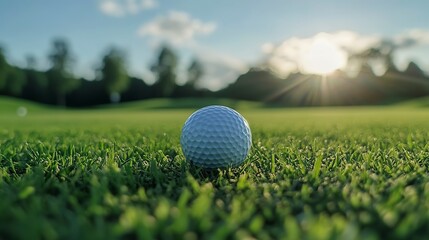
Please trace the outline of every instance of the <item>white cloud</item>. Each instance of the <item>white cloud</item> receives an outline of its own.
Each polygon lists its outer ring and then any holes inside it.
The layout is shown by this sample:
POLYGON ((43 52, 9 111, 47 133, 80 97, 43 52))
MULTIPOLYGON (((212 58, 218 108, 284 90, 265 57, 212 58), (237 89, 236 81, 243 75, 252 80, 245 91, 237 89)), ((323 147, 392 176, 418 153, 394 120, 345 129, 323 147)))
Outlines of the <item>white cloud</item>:
POLYGON ((157 2, 154 0, 99 0, 99 7, 100 11, 107 15, 115 17, 121 17, 130 14, 136 14, 142 11, 154 8, 157 6, 157 2))
POLYGON ((394 44, 398 47, 413 47, 419 45, 429 45, 429 32, 428 30, 420 29, 413 29, 406 31, 394 37, 393 40, 394 44))
POLYGON ((236 80, 238 76, 248 70, 248 66, 243 61, 232 56, 228 54, 217 51, 199 46, 195 46, 193 49, 197 59, 203 64, 204 70, 204 74, 199 84, 200 87, 204 87, 213 90, 218 90, 232 83, 236 80))
MULTIPOLYGON (((161 42, 166 42, 179 50, 195 56, 202 65, 204 69, 204 73, 197 87, 206 88, 212 90, 218 90, 235 81, 239 75, 245 72, 249 68, 244 62, 228 54, 203 46, 196 41, 197 36, 208 35, 212 33, 216 30, 216 24, 213 22, 207 22, 194 18, 185 12, 171 11, 168 14, 156 17, 151 21, 146 23, 139 28, 137 32, 139 36, 153 40, 149 43, 153 49, 160 48, 161 42)), ((178 78, 181 83, 185 82, 187 77, 186 72, 188 66, 180 65, 178 71, 178 78)))
POLYGON ((127 9, 129 13, 133 14, 137 14, 139 12, 140 8, 136 0, 127 0, 125 3, 125 9, 127 9))
POLYGON ((114 16, 118 17, 123 15, 124 13, 123 9, 122 8, 117 2, 113 1, 101 1, 99 7, 101 11, 105 14, 110 16, 114 16))
POLYGON ((145 10, 146 9, 151 9, 157 7, 157 2, 154 0, 144 0, 142 1, 141 2, 141 9, 145 10))
MULTIPOLYGON (((382 40, 381 37, 372 35, 370 36, 366 36, 350 31, 339 31, 331 34, 327 33, 322 33, 326 38, 328 40, 332 42, 345 50, 350 53, 357 53, 361 52, 378 43, 382 40)), ((316 37, 320 35, 318 34, 316 37)))
POLYGON ((203 22, 200 20, 192 18, 191 16, 184 12, 174 11, 170 11, 167 15, 159 16, 153 20, 145 24, 138 30, 138 34, 143 37, 150 37, 158 40, 160 39, 168 42, 175 45, 179 45, 188 42, 192 42, 196 35, 206 35, 212 33, 216 28, 216 24, 211 22, 203 22))
POLYGON ((282 76, 287 76, 289 73, 298 71, 303 66, 303 62, 308 60, 306 56, 309 49, 317 42, 327 42, 331 47, 336 49, 338 55, 343 56, 347 56, 348 54, 360 52, 378 43, 383 39, 377 36, 365 36, 349 31, 338 31, 340 32, 328 33, 319 33, 313 36, 305 38, 292 37, 278 44, 266 43, 262 46, 262 50, 265 54, 266 58, 263 65, 267 66, 282 76))
POLYGON ((429 73, 429 60, 427 56, 429 56, 429 30, 419 29, 411 29, 400 34, 394 37, 393 41, 396 48, 395 57, 395 63, 398 68, 402 70, 406 69, 410 61, 414 61, 416 63, 427 73, 429 73))
MULTIPOLYGON (((364 35, 350 31, 341 31, 330 33, 319 33, 313 36, 305 38, 293 37, 276 44, 268 42, 262 45, 261 49, 265 56, 262 65, 270 68, 279 74, 285 76, 292 72, 299 71, 302 64, 304 52, 311 47, 311 44, 319 40, 323 40, 335 45, 342 51, 342 54, 347 54, 347 56, 361 52, 372 47, 378 47, 386 43, 391 44, 391 47, 395 49, 395 62, 405 67, 411 59, 421 63, 423 67, 427 65, 427 58, 423 56, 429 51, 429 30, 423 29, 411 29, 390 37, 383 37, 375 35, 364 35)), ((375 62, 373 67, 376 68, 377 63, 375 62)))
POLYGON ((275 47, 274 44, 269 42, 270 43, 264 43, 261 47, 262 52, 266 54, 268 54, 272 53, 275 47))

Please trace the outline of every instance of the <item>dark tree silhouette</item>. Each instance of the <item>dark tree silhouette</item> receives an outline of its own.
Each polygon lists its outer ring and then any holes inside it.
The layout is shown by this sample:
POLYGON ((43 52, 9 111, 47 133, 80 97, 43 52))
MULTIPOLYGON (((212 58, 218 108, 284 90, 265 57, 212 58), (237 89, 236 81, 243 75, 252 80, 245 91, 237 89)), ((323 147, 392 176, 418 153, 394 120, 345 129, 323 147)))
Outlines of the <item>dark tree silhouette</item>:
POLYGON ((105 87, 102 81, 90 81, 86 79, 81 78, 80 81, 79 87, 75 89, 67 95, 67 102, 68 106, 79 107, 85 107, 97 105, 110 103, 109 97, 106 91, 105 92, 105 87))
POLYGON ((425 78, 425 73, 423 71, 415 62, 411 61, 408 65, 404 73, 408 75, 409 76, 416 78, 421 79, 425 78))
POLYGON ((125 91, 123 92, 121 97, 123 101, 132 101, 150 98, 154 98, 154 94, 151 87, 146 84, 143 80, 135 77, 130 77, 130 81, 129 88, 125 91))
POLYGON ((176 85, 176 71, 178 63, 177 57, 173 50, 166 46, 164 46, 161 50, 158 58, 156 63, 152 66, 151 70, 155 73, 157 77, 157 81, 155 82, 154 87, 161 98, 162 97, 170 97, 172 94, 176 85))
POLYGON ((21 96, 22 90, 27 80, 24 73, 22 69, 15 67, 9 67, 6 74, 6 83, 5 88, 6 92, 13 96, 17 96, 15 97, 21 96))
POLYGON ((25 86, 26 79, 22 69, 18 68, 19 67, 12 66, 7 62, 6 58, 2 49, 0 47, 0 92, 3 92, 4 94, 18 97, 21 96, 22 91, 24 84, 25 86))
POLYGON ((51 63, 51 67, 47 73, 49 85, 50 90, 54 92, 56 96, 56 104, 64 106, 66 105, 66 95, 78 86, 79 81, 72 76, 70 69, 73 61, 69 47, 68 43, 63 39, 58 38, 53 41, 51 51, 49 55, 49 59, 51 63))
POLYGON ((395 52, 398 46, 395 45, 392 41, 388 40, 384 40, 377 44, 361 52, 357 53, 350 54, 349 59, 349 63, 353 62, 358 64, 359 68, 365 65, 371 66, 376 62, 381 63, 388 71, 397 73, 399 71, 396 67, 393 60, 395 52))
POLYGON ((282 89, 284 86, 284 81, 279 77, 273 73, 271 71, 257 68, 252 68, 247 72, 238 77, 237 81, 229 86, 223 91, 222 95, 226 97, 238 99, 257 101, 263 101, 267 99, 271 99, 276 91, 282 89))
POLYGON ((204 73, 203 65, 196 59, 194 59, 190 65, 188 69, 188 77, 187 75, 188 81, 187 79, 186 85, 187 85, 194 88, 196 87, 196 85, 203 75, 204 73))
POLYGON ((151 98, 166 97, 172 98, 195 97, 223 97, 256 101, 283 106, 359 105, 366 104, 388 104, 429 94, 429 78, 421 68, 414 62, 410 62, 406 70, 402 71, 396 67, 393 60, 396 50, 404 46, 389 40, 384 41, 359 53, 354 53, 350 49, 349 69, 356 69, 356 73, 351 75, 339 70, 324 77, 297 72, 289 74, 287 78, 279 76, 262 66, 252 68, 223 90, 213 92, 203 89, 196 89, 204 72, 203 64, 195 59, 188 65, 186 85, 176 85, 178 58, 172 49, 166 46, 162 47, 151 69, 156 77, 155 83, 149 86, 142 79, 127 76, 124 52, 117 48, 110 48, 101 60, 98 78, 94 81, 82 78, 78 79, 72 76, 71 71, 73 61, 69 46, 65 40, 56 38, 49 53, 50 66, 47 71, 41 71, 36 68, 37 63, 35 57, 27 57, 27 68, 22 68, 9 64, 3 51, 0 47, 0 95, 14 96, 45 103, 65 105, 73 107, 84 107, 109 103, 109 93, 112 101, 112 95, 120 96, 120 101, 131 101, 151 98), (384 66, 386 71, 383 75, 372 73, 375 64, 384 66))
POLYGON ((10 67, 8 63, 4 54, 4 52, 2 48, 0 46, 0 92, 5 87, 6 83, 7 72, 10 67))
POLYGON ((48 80, 45 73, 40 71, 36 70, 37 62, 36 58, 30 55, 26 57, 27 63, 27 69, 25 69, 25 73, 27 81, 24 87, 23 92, 23 97, 30 100, 42 102, 46 102, 46 92, 48 85, 48 80))
POLYGON ((125 54, 122 50, 118 48, 112 47, 109 51, 104 57, 102 61, 102 66, 100 70, 101 75, 101 79, 105 86, 107 93, 111 96, 111 100, 113 100, 113 96, 116 95, 120 96, 121 93, 125 91, 128 87, 130 82, 125 65, 125 54))

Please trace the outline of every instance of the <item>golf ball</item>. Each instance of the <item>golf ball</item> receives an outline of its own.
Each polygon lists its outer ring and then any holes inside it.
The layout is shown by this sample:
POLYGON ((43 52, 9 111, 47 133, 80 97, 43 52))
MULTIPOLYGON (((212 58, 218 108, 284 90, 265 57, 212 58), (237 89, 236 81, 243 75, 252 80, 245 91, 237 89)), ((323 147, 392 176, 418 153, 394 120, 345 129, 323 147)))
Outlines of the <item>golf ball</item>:
POLYGON ((193 113, 187 120, 183 127, 180 141, 183 153, 188 161, 197 166, 204 168, 215 168, 232 167, 237 166, 243 163, 251 147, 251 131, 245 118, 236 111, 228 107, 215 105, 202 108, 193 113))

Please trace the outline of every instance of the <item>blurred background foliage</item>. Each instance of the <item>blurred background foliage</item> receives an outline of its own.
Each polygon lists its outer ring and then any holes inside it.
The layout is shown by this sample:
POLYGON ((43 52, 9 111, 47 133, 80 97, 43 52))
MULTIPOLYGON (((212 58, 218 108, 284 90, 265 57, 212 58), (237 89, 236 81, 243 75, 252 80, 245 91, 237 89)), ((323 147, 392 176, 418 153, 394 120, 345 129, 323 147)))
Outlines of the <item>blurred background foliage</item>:
POLYGON ((149 83, 143 79, 130 75, 127 70, 127 53, 119 47, 113 46, 107 49, 105 54, 99 62, 95 79, 87 79, 75 76, 72 71, 75 61, 70 43, 65 38, 57 38, 52 41, 51 48, 47 56, 50 64, 49 68, 44 71, 36 68, 38 60, 33 56, 27 56, 27 67, 20 67, 9 64, 4 48, 0 48, 0 95, 10 96, 47 104, 71 107, 86 107, 96 105, 156 98, 224 98, 255 101, 282 106, 314 106, 387 104, 423 96, 429 95, 429 78, 416 63, 410 62, 407 68, 401 72, 395 65, 392 60, 395 50, 394 45, 386 42, 349 56, 348 63, 354 65, 358 70, 352 75, 342 69, 326 75, 318 75, 295 72, 284 78, 262 64, 251 67, 247 72, 241 75, 231 84, 221 90, 215 91, 197 87, 198 83, 205 73, 204 65, 196 58, 190 63, 187 69, 186 83, 177 84, 179 57, 174 48, 167 45, 162 45, 156 58, 150 68, 156 79, 154 83, 149 83), (374 73, 371 64, 374 61, 382 62, 386 70, 381 76, 374 73))

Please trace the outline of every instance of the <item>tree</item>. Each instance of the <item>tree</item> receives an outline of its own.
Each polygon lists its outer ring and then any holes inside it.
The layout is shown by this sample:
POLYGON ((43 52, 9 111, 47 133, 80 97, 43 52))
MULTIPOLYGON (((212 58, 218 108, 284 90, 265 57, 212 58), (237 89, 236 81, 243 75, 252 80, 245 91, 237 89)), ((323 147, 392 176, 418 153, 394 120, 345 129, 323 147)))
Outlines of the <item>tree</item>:
POLYGON ((194 88, 195 88, 197 82, 200 80, 204 73, 203 67, 201 63, 196 59, 194 59, 188 69, 188 79, 186 85, 190 86, 194 88))
POLYGON ((7 72, 10 66, 9 65, 4 54, 4 52, 2 48, 0 46, 0 91, 4 88, 6 84, 6 80, 7 72))
POLYGON ((176 83, 176 71, 178 63, 177 56, 169 47, 165 46, 161 50, 157 62, 153 65, 151 69, 157 76, 157 80, 154 86, 158 93, 162 97, 170 97, 174 90, 176 83))
POLYGON ((36 101, 43 102, 46 100, 46 92, 48 85, 48 80, 45 73, 40 71, 36 70, 37 62, 36 58, 30 55, 26 57, 27 63, 27 68, 25 71, 27 81, 24 87, 23 92, 23 96, 24 98, 36 101))
POLYGON ((0 91, 8 95, 16 96, 20 96, 24 85, 25 85, 26 79, 22 69, 12 66, 7 62, 6 58, 2 49, 0 47, 0 91))
POLYGON ((22 92, 22 90, 26 82, 26 78, 24 73, 22 69, 15 67, 10 67, 7 72, 6 81, 6 86, 5 86, 7 93, 13 96, 20 96, 22 92))
POLYGON ((411 61, 408 65, 404 73, 410 76, 421 79, 426 79, 426 77, 424 72, 415 62, 411 61))
POLYGON ((117 48, 112 47, 109 51, 104 57, 102 61, 102 66, 100 70, 101 72, 101 79, 104 83, 107 92, 111 97, 112 102, 115 95, 119 95, 127 89, 130 81, 126 71, 125 62, 125 55, 123 51, 117 48))
POLYGON ((66 106, 66 95, 78 86, 79 81, 72 76, 70 69, 73 61, 69 47, 68 43, 63 39, 58 38, 54 40, 52 44, 52 48, 49 55, 49 59, 51 63, 51 67, 48 71, 47 74, 49 82, 49 86, 50 90, 54 92, 56 96, 56 101, 57 105, 66 106))
POLYGON ((375 46, 373 46, 361 52, 357 53, 351 53, 349 59, 349 63, 357 63, 359 68, 365 65, 371 66, 375 65, 379 65, 383 66, 386 70, 386 72, 397 73, 400 71, 396 67, 393 60, 395 52, 399 46, 395 45, 391 40, 383 40, 375 46))
POLYGON ((224 97, 236 99, 250 100, 255 101, 275 101, 285 93, 280 90, 285 89, 285 81, 269 70, 267 70, 256 68, 252 68, 246 73, 240 75, 236 81, 223 90, 224 97))

